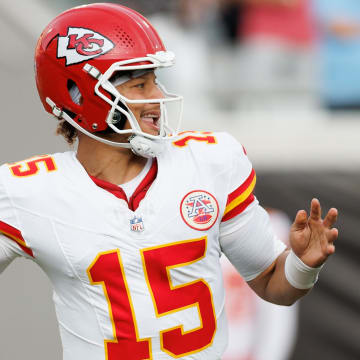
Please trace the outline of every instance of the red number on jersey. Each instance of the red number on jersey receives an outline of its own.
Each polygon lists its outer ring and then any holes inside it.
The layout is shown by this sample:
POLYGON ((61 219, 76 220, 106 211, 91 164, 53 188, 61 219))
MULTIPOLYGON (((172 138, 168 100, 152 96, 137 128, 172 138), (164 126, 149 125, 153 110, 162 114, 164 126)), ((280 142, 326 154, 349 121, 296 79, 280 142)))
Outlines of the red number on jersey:
POLYGON ((106 360, 116 360, 120 359, 135 360, 140 360, 151 359, 151 344, 149 339, 139 340, 136 320, 134 316, 133 307, 129 291, 124 272, 119 250, 115 250, 107 252, 100 253, 87 270, 91 285, 96 285, 101 284, 108 303, 110 317, 113 327, 114 340, 104 340, 105 346, 106 360))
POLYGON ((57 170, 57 168, 54 160, 51 156, 46 155, 33 158, 20 162, 10 165, 10 169, 12 173, 15 177, 26 177, 30 176, 35 175, 40 171, 39 164, 43 163, 47 171, 50 172, 57 170))
POLYGON ((196 141, 205 142, 208 144, 216 144, 217 142, 215 137, 211 135, 213 133, 209 132, 201 132, 199 133, 194 131, 192 132, 188 132, 180 133, 180 135, 184 134, 188 134, 191 133, 191 135, 187 135, 182 138, 178 140, 173 142, 174 145, 179 147, 183 147, 187 146, 189 141, 192 140, 196 141))
POLYGON ((161 347, 163 351, 176 358, 191 354, 202 350, 211 345, 216 331, 216 320, 211 291, 209 286, 204 279, 200 279, 186 284, 174 286, 171 279, 170 270, 176 268, 189 265, 200 260, 205 256, 206 250, 206 236, 205 238, 197 239, 175 243, 143 250, 142 252, 144 268, 148 284, 152 297, 157 316, 159 317, 191 307, 196 307, 199 315, 200 325, 198 328, 185 332, 182 325, 161 332, 161 347))
MULTIPOLYGON (((182 325, 170 329, 166 329, 160 332, 161 349, 172 356, 177 358, 198 352, 211 345, 216 331, 216 320, 211 291, 209 285, 202 279, 196 280, 190 283, 174 286, 170 274, 170 269, 189 265, 202 259, 206 253, 206 238, 191 240, 141 250, 144 270, 156 313, 159 317, 191 307, 197 307, 200 323, 198 328, 185 332, 182 325)), ((124 359, 129 360, 143 360, 152 358, 150 339, 140 339, 139 336, 131 298, 125 276, 119 249, 99 254, 87 270, 91 285, 102 285, 104 293, 108 303, 109 313, 113 327, 114 340, 105 340, 106 360, 124 359)))

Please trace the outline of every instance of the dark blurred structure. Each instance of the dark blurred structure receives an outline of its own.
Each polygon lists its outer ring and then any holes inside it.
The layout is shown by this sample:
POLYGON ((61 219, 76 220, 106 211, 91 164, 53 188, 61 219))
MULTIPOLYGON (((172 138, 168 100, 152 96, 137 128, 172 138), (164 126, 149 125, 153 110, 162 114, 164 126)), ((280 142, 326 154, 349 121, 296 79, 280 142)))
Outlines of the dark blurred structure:
POLYGON ((246 5, 245 0, 219 0, 218 11, 218 15, 219 29, 222 33, 222 37, 224 41, 231 45, 235 45, 241 41, 243 33, 243 27, 244 13, 246 5))
POLYGON ((330 110, 360 110, 360 0, 313 0, 314 6, 314 16, 317 25, 319 65, 320 65, 319 87, 322 103, 330 110))
POLYGON ((298 340, 291 360, 323 359, 330 360, 360 360, 360 283, 358 278, 360 271, 360 248, 359 235, 360 213, 359 209, 360 197, 359 185, 360 181, 360 172, 290 172, 289 171, 259 173, 256 194, 263 202, 283 210, 293 219, 298 209, 307 209, 312 198, 317 197, 321 200, 324 214, 330 207, 336 206, 339 211, 339 218, 337 226, 339 230, 339 238, 336 244, 336 253, 326 264, 320 275, 318 282, 310 294, 300 301, 300 308, 298 340))

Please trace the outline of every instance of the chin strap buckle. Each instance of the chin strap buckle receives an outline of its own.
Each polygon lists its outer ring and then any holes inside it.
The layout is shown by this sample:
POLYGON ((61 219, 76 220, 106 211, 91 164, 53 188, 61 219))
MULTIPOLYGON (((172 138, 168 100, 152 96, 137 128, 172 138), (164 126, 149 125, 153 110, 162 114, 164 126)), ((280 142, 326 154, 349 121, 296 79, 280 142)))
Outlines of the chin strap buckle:
POLYGON ((149 139, 142 136, 137 135, 133 134, 128 139, 132 152, 136 154, 137 155, 147 158, 151 158, 155 157, 160 154, 163 148, 163 144, 158 142, 154 140, 149 139))
POLYGON ((47 97, 46 99, 46 103, 50 106, 52 110, 52 114, 59 119, 59 120, 63 118, 63 111, 58 107, 56 105, 51 99, 47 97))
POLYGON ((91 65, 87 63, 86 63, 82 69, 94 78, 98 80, 102 77, 102 74, 98 69, 91 65))

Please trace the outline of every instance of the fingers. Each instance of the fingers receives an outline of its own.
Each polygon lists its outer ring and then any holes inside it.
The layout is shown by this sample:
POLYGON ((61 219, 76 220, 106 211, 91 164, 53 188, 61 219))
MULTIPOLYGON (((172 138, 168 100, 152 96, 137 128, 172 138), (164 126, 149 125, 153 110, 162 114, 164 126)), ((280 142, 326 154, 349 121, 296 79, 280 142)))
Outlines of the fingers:
POLYGON ((329 256, 335 253, 335 247, 333 243, 337 239, 338 235, 338 229, 334 228, 333 228, 329 231, 329 235, 327 236, 328 242, 326 248, 326 255, 329 256))
POLYGON ((333 242, 329 242, 327 246, 326 251, 328 256, 333 254, 334 252, 335 254, 335 244, 334 246, 333 242))
POLYGON ((315 198, 313 198, 311 202, 310 217, 311 219, 315 221, 319 221, 321 218, 321 208, 319 200, 315 198))
POLYGON ((332 244, 338 237, 338 229, 334 228, 333 227, 330 231, 329 235, 328 236, 328 242, 332 244))
MULTIPOLYGON (((321 208, 320 203, 318 199, 314 198, 311 202, 311 207, 310 218, 315 221, 321 220, 321 208)), ((338 212, 336 208, 331 208, 328 212, 323 221, 324 226, 328 228, 331 228, 337 220, 338 212)))
POLYGON ((294 229, 297 230, 301 230, 305 228, 307 223, 307 214, 305 210, 299 210, 296 215, 293 225, 294 229))
POLYGON ((327 250, 327 255, 331 255, 335 253, 335 246, 333 244, 329 244, 327 250))
MULTIPOLYGON (((302 210, 298 211, 295 218, 293 226, 294 226, 295 230, 300 230, 304 229, 307 225, 309 220, 317 222, 326 228, 332 230, 333 226, 337 220, 338 214, 338 210, 335 208, 331 208, 326 215, 323 222, 321 216, 321 206, 319 200, 314 197, 311 202, 310 215, 308 220, 306 211, 302 210)), ((330 238, 335 240, 328 240, 331 241, 335 241, 338 235, 337 229, 331 232, 330 238)))
POLYGON ((337 220, 338 213, 337 209, 333 208, 331 208, 328 212, 324 219, 323 223, 325 227, 330 228, 332 227, 337 220))

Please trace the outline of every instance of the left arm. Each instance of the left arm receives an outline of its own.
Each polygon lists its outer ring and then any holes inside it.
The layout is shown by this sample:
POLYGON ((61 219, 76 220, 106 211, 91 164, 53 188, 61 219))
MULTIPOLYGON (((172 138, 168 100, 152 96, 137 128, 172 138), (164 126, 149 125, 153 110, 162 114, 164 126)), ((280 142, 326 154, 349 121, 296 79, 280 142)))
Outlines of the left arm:
POLYGON ((249 281, 248 284, 261 298, 272 303, 280 305, 292 305, 297 300, 309 292, 309 289, 302 290, 294 287, 286 280, 284 268, 286 259, 291 250, 284 251, 268 269, 253 280, 249 281))
POLYGON ((298 212, 290 231, 290 242, 292 254, 287 250, 280 254, 274 263, 258 276, 254 279, 248 282, 249 286, 261 297, 267 301, 281 305, 290 305, 303 296, 310 290, 316 281, 319 271, 329 256, 335 252, 334 242, 338 236, 338 229, 332 228, 337 218, 337 209, 331 208, 323 220, 321 217, 321 207, 318 199, 312 199, 311 206, 310 215, 307 219, 307 213, 303 210, 298 212))

